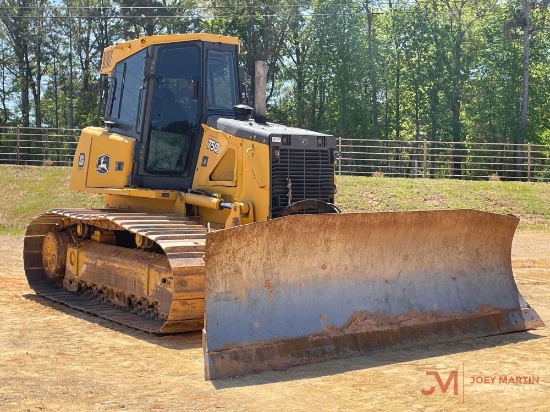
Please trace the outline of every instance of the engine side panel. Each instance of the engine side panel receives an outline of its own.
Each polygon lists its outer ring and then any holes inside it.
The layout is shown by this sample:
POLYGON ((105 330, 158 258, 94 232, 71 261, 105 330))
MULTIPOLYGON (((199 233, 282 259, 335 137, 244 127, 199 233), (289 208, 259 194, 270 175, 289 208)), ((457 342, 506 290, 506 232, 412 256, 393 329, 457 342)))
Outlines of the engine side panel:
MULTIPOLYGON (((270 180, 269 157, 269 145, 237 137, 210 127, 203 124, 204 132, 193 182, 193 190, 219 194, 227 202, 234 202, 249 203, 253 205, 255 220, 260 221, 269 219, 270 180)), ((220 211, 203 208, 199 208, 199 215, 206 221, 224 224, 229 214, 227 211, 220 211)))
POLYGON ((135 139, 110 132, 103 128, 95 127, 88 127, 82 131, 74 158, 69 189, 77 191, 85 191, 89 188, 111 188, 116 189, 126 187, 132 170, 132 157, 135 139))

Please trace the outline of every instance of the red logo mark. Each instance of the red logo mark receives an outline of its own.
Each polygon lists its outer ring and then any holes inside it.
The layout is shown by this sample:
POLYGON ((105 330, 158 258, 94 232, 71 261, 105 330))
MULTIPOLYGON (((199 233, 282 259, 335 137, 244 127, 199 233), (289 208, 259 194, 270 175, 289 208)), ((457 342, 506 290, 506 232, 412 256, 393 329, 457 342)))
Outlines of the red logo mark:
MULTIPOLYGON (((439 372, 434 371, 426 371, 426 376, 434 376, 439 386, 443 393, 446 393, 452 381, 454 381, 454 395, 458 395, 458 371, 454 371, 450 372, 446 382, 444 384, 439 372)), ((436 388, 433 385, 429 390, 422 389, 421 392, 424 395, 429 395, 433 394, 436 388)))

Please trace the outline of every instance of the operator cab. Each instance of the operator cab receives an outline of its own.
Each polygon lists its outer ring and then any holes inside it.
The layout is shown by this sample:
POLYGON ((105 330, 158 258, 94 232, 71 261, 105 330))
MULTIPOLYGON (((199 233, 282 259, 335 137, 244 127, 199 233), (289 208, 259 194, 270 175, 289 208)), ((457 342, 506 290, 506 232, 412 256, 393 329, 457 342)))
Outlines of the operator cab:
POLYGON ((111 131, 136 139, 133 168, 129 184, 133 186, 161 189, 188 190, 191 186, 203 132, 200 125, 207 122, 208 118, 234 118, 233 107, 239 103, 240 92, 238 74, 238 44, 235 38, 216 36, 228 42, 213 42, 200 39, 201 35, 178 35, 179 39, 189 37, 190 41, 178 41, 161 44, 151 44, 139 51, 117 62, 110 73, 110 84, 105 106, 104 122, 111 131))

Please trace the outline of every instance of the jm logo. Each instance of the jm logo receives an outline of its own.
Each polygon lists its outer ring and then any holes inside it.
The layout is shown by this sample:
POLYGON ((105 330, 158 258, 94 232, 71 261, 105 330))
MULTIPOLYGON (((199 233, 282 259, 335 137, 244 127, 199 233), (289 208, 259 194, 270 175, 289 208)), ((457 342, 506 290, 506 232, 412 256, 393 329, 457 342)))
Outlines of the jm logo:
MULTIPOLYGON (((454 395, 458 395, 458 371, 451 371, 445 383, 443 381, 439 373, 435 371, 426 371, 426 376, 434 376, 442 392, 446 393, 450 386, 453 381, 454 385, 454 395)), ((429 390, 423 389, 420 392, 424 395, 432 395, 436 389, 433 385, 429 390)))

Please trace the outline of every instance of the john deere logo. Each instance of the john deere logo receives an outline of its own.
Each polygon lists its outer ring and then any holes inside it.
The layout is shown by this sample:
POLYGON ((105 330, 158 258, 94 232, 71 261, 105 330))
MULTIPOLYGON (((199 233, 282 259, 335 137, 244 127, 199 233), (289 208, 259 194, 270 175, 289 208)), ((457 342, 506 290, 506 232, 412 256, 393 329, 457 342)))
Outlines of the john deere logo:
POLYGON ((98 157, 96 165, 96 170, 98 174, 105 174, 109 171, 110 157, 108 154, 103 154, 98 157))

